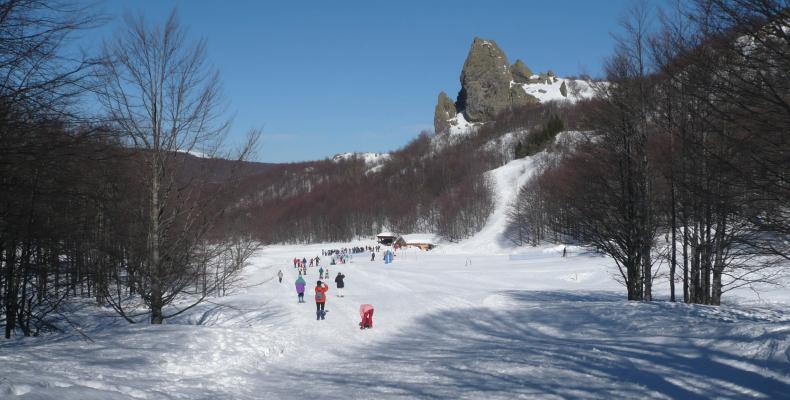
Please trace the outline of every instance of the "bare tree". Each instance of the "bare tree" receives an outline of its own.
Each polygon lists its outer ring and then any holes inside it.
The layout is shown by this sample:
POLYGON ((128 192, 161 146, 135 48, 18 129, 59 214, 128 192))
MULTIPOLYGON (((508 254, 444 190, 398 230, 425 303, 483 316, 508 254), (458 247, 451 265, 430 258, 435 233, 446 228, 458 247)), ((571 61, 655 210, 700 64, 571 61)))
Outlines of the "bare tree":
MULTIPOLYGON (((140 151, 142 185, 147 196, 142 211, 145 223, 145 251, 140 270, 135 276, 139 279, 138 292, 150 309, 151 323, 158 324, 168 317, 162 310, 185 291, 205 269, 200 264, 217 257, 199 252, 209 230, 227 206, 219 203, 218 193, 208 191, 206 185, 198 181, 199 177, 184 170, 185 153, 200 152, 205 157, 218 156, 230 123, 223 118, 224 105, 220 95, 219 73, 208 66, 205 41, 190 42, 173 11, 163 26, 152 26, 141 17, 126 17, 126 28, 115 39, 104 46, 105 60, 97 72, 101 80, 99 96, 111 122, 129 145, 140 151)), ((242 160, 249 156, 259 132, 255 131, 236 159, 242 160)))

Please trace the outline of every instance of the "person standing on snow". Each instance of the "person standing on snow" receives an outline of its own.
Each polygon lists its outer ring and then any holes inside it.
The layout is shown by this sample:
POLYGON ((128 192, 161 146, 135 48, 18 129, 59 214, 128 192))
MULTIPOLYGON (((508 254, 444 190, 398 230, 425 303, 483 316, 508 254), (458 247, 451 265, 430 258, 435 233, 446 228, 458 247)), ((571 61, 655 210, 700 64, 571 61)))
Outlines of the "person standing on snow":
POLYGON ((329 288, 326 284, 319 280, 316 285, 315 290, 315 297, 317 313, 317 320, 321 320, 325 319, 325 315, 326 313, 325 309, 326 297, 326 293, 329 288))
POLYGON ((283 274, 282 270, 279 270, 277 276, 278 274, 279 282, 280 283, 282 283, 283 274))
POLYGON ((344 285, 344 281, 345 275, 339 272, 335 279, 335 281, 338 292, 337 296, 340 297, 344 297, 343 293, 344 285))
POLYGON ((323 267, 320 267, 319 270, 319 279, 324 279, 324 271, 323 267))
POLYGON ((375 252, 371 252, 371 261, 375 261, 375 252))
POLYGON ((295 285, 298 296, 298 302, 300 303, 304 303, 304 295, 306 284, 305 280, 303 278, 300 274, 296 280, 295 285))

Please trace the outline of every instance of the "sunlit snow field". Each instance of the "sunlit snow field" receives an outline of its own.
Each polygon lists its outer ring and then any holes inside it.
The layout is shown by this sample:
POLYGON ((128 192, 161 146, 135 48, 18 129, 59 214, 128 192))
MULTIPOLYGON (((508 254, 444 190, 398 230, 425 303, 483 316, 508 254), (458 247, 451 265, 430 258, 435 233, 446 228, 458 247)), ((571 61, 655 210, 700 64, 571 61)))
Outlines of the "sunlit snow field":
MULTIPOLYGON (((613 267, 608 259, 574 249, 563 259, 559 247, 527 248, 513 262, 507 254, 470 254, 460 245, 449 245, 430 252, 415 250, 401 251, 392 265, 369 261, 369 254, 355 256, 351 264, 329 266, 332 276, 341 271, 346 275, 345 298, 335 297, 331 281, 326 320, 316 321, 312 288, 318 276, 317 268, 308 269, 308 303, 298 304, 293 284, 297 272, 289 263, 294 256, 319 256, 322 245, 265 247, 253 261, 238 292, 206 304, 164 326, 130 325, 115 320, 110 312, 87 315, 81 322, 92 342, 76 334, 20 339, 0 344, 0 392, 3 398, 113 399, 210 398, 426 398, 712 398, 787 398, 790 394, 790 321, 784 289, 766 292, 761 302, 745 291, 732 295, 747 305, 715 307, 674 304, 664 301, 641 303, 624 301, 624 290, 612 279, 613 267), (364 302, 375 305, 374 329, 359 331, 358 306, 364 302), (286 275, 282 285, 274 277, 281 268, 286 275)), ((660 284, 656 293, 667 293, 660 284)))

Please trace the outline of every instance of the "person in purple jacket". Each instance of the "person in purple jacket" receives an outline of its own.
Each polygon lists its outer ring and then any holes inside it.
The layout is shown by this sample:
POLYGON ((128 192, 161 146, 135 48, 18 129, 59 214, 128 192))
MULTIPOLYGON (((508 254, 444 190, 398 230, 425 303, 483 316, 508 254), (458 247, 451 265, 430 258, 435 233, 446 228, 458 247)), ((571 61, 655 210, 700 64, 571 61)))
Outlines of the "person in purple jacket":
POLYGON ((304 294, 306 285, 305 281, 301 275, 299 275, 295 283, 296 290, 298 295, 298 302, 300 303, 304 303, 304 294))

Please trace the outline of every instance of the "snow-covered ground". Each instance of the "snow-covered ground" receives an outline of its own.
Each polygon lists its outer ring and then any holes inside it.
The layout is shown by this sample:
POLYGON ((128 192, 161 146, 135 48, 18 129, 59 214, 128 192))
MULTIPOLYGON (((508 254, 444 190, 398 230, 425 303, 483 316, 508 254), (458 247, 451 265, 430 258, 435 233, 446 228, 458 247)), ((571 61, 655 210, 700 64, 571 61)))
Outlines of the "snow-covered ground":
MULTIPOLYGON (((667 302, 639 303, 625 301, 622 289, 612 280, 613 266, 608 259, 574 250, 564 259, 559 247, 525 248, 513 262, 507 254, 465 251, 461 244, 444 246, 430 252, 402 250, 391 265, 370 261, 368 254, 356 255, 350 264, 329 266, 331 276, 342 271, 346 276, 345 298, 334 297, 334 283, 330 283, 327 320, 317 322, 311 288, 307 292, 308 303, 297 304, 293 283, 296 273, 289 261, 295 256, 312 257, 331 245, 275 246, 263 249, 246 272, 242 290, 208 304, 163 326, 103 322, 111 313, 94 313, 84 331, 92 342, 76 334, 0 341, 0 398, 61 399, 143 399, 412 398, 512 398, 516 397, 573 398, 787 398, 790 393, 790 315, 787 309, 788 292, 777 289, 772 302, 757 302, 745 291, 736 294, 749 302, 715 307, 682 305, 667 302), (365 302, 375 305, 374 329, 358 330, 358 307, 365 302), (286 275, 282 284, 273 277, 280 268, 286 275)), ((308 270, 310 287, 317 281, 317 267, 308 270)))
MULTIPOLYGON (((542 103, 550 101, 567 101, 574 102, 584 99, 589 99, 595 96, 595 89, 593 83, 585 80, 550 77, 547 81, 542 82, 521 84, 526 93, 537 98, 542 103), (562 94, 561 86, 565 85, 565 95, 562 94)), ((516 85, 516 82, 511 82, 511 86, 516 85)), ((535 74, 532 78, 539 78, 535 74)))
MULTIPOLYGON (((400 250, 393 264, 384 265, 379 254, 373 262, 368 254, 355 255, 349 264, 328 267, 333 278, 339 271, 346 275, 345 297, 338 297, 331 279, 326 320, 317 322, 312 289, 318 277, 318 268, 308 269, 307 303, 298 304, 293 284, 297 273, 290 261, 295 257, 314 257, 324 249, 369 244, 373 242, 273 246, 262 249, 245 271, 241 284, 231 295, 206 302, 162 326, 122 323, 110 310, 84 307, 70 317, 90 340, 76 332, 0 341, 0 399, 283 399, 458 398, 481 399, 544 398, 680 398, 790 398, 790 281, 758 293, 745 288, 726 294, 723 307, 695 306, 667 302, 665 297, 651 303, 626 302, 624 289, 612 278, 617 273, 611 260, 569 245, 567 258, 561 256, 564 245, 512 249, 502 237, 507 206, 534 168, 534 158, 516 160, 489 173, 499 195, 490 219, 479 235, 458 244, 445 243, 428 253, 416 249, 400 250), (359 330, 358 307, 366 302, 375 305, 373 330, 359 330), (286 275, 281 284, 275 278, 279 269, 286 275)), ((659 280, 653 292, 662 297, 668 293, 666 279, 659 280)))

